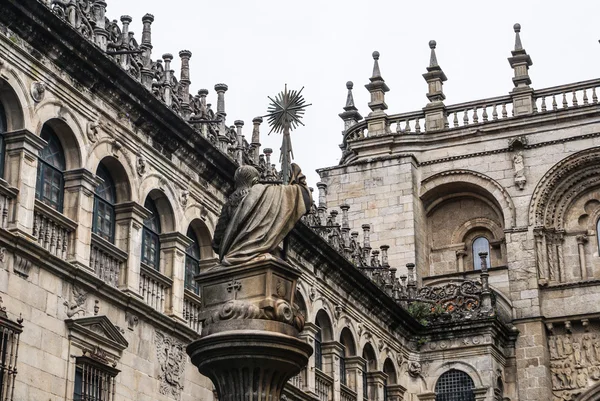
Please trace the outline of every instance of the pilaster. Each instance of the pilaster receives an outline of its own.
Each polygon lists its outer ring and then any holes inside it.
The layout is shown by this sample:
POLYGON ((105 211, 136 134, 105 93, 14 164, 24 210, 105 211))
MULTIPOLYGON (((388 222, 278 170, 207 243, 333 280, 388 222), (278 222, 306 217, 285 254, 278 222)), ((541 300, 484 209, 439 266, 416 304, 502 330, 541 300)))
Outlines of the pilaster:
POLYGON ((372 372, 367 372, 367 381, 369 389, 368 394, 368 399, 371 401, 383 401, 384 399, 385 384, 388 376, 384 372, 380 371, 376 371, 372 372))
POLYGON ((351 356, 346 358, 346 366, 347 382, 347 386, 356 392, 359 398, 362 398, 363 390, 363 382, 362 378, 363 370, 366 369, 366 360, 359 356, 351 356))
POLYGON ((9 230, 17 234, 28 238, 34 240, 32 236, 33 229, 35 197, 38 157, 39 151, 46 145, 46 141, 41 138, 30 131, 24 129, 16 131, 5 133, 4 137, 6 144, 5 177, 6 181, 12 186, 18 189, 18 192, 13 210, 13 216, 9 216, 9 230))
POLYGON ((330 374, 333 379, 333 401, 340 401, 340 358, 344 356, 344 347, 339 341, 331 341, 322 343, 322 350, 324 369, 325 372, 330 374))
POLYGON ((172 278, 173 282, 170 294, 170 300, 165 309, 165 313, 174 318, 184 322, 183 313, 184 290, 185 270, 185 250, 192 244, 192 240, 185 235, 179 232, 173 232, 169 233, 164 233, 160 235, 161 251, 161 263, 164 267, 164 274, 168 277, 172 278))
MULTIPOLYGON (((316 397, 315 367, 315 355, 316 354, 312 353, 308 360, 308 363, 306 369, 307 372, 305 386, 305 391, 315 395, 316 397)), ((315 344, 315 339, 317 334, 320 330, 316 324, 310 322, 306 322, 303 330, 299 335, 300 339, 306 341, 314 350, 315 344)))
POLYGON ((132 296, 141 297, 139 293, 140 270, 143 221, 151 215, 151 212, 136 202, 130 201, 115 205, 115 221, 116 225, 115 234, 115 243, 118 248, 128 253, 128 257, 125 263, 125 271, 121 276, 119 288, 132 296))

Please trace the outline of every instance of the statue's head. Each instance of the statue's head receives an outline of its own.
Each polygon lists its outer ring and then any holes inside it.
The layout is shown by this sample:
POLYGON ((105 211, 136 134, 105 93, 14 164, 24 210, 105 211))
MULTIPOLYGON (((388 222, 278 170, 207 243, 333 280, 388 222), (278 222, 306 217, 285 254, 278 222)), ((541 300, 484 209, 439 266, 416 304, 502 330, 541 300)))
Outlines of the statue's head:
POLYGON ((249 188, 258 183, 260 175, 257 169, 253 167, 248 165, 244 165, 239 167, 236 171, 234 176, 235 188, 238 189, 245 188, 249 188))

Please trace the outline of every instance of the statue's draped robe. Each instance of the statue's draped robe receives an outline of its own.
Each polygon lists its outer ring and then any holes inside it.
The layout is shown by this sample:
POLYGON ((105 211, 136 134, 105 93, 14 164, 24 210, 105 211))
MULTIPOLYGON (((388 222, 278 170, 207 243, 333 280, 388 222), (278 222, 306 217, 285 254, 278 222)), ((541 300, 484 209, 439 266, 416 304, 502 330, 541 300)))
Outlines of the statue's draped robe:
POLYGON ((270 185, 256 184, 249 191, 229 218, 228 224, 223 233, 222 238, 215 238, 219 243, 219 255, 222 265, 232 265, 246 262, 262 254, 272 254, 285 237, 293 228, 296 222, 306 213, 312 202, 308 188, 304 185, 270 185))

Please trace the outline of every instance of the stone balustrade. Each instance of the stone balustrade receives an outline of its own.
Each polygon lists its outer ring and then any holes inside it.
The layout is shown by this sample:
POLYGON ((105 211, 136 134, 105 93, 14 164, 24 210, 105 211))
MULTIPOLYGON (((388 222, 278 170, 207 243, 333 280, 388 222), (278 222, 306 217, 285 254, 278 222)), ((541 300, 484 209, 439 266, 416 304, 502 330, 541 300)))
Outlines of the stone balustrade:
POLYGON ((9 219, 13 212, 13 203, 17 196, 17 190, 9 187, 8 183, 7 183, 0 179, 0 228, 6 229, 8 227, 9 219))
POLYGON ((183 313, 183 317, 186 321, 188 326, 195 331, 199 333, 201 332, 202 324, 200 318, 201 305, 201 301, 200 297, 186 290, 184 296, 183 313))
POLYGON ((69 219, 62 214, 51 208, 38 200, 35 201, 33 230, 32 235, 37 240, 38 244, 51 254, 62 259, 66 259, 70 255, 72 236, 77 227, 77 223, 69 219))
POLYGON ((125 262, 127 258, 127 254, 115 246, 96 235, 92 234, 91 242, 90 262, 89 266, 102 281, 116 288, 119 285, 121 273, 125 262))
POLYGON ((315 369, 315 390, 318 397, 320 401, 329 401, 333 399, 333 379, 324 373, 317 369, 315 369))
POLYGON ((340 400, 343 401, 355 401, 357 400, 357 396, 356 392, 351 389, 347 386, 343 384, 340 384, 340 400))
POLYGON ((147 304, 156 310, 162 313, 165 309, 165 303, 168 298, 168 292, 172 284, 172 280, 162 275, 162 274, 148 266, 142 264, 140 271, 139 293, 147 304))

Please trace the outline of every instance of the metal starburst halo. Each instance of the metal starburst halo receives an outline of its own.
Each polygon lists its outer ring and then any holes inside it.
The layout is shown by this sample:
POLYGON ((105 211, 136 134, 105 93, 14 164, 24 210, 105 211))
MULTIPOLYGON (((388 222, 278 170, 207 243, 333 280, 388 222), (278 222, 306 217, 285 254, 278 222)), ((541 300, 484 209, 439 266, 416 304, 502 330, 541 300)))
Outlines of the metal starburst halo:
POLYGON ((305 112, 306 107, 312 104, 306 104, 304 97, 302 96, 303 86, 299 91, 293 90, 288 91, 286 83, 284 91, 276 95, 275 98, 268 97, 271 102, 268 107, 268 114, 265 115, 272 130, 268 132, 283 133, 283 140, 281 150, 280 160, 282 167, 283 182, 287 183, 289 180, 291 161, 294 158, 291 141, 290 132, 300 125, 304 125, 301 120, 305 112))

